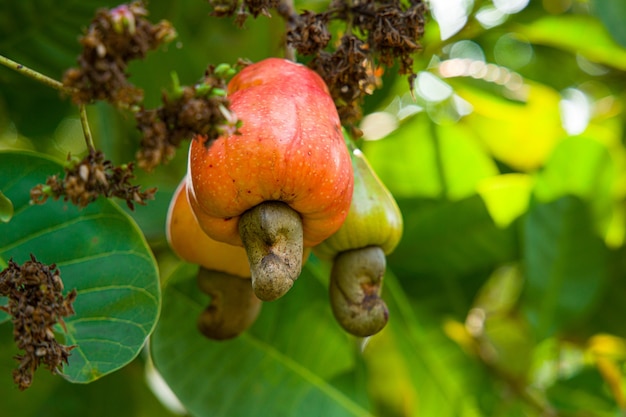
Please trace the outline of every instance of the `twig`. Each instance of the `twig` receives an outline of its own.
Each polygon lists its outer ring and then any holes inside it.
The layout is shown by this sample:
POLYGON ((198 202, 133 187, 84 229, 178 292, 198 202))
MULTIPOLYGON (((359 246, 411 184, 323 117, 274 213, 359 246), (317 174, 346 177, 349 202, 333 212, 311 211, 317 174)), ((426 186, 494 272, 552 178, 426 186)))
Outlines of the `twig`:
MULTIPOLYGON (((297 15, 295 11, 294 0, 281 0, 277 9, 278 13, 283 19, 288 29, 297 15)), ((295 48, 289 45, 285 36, 284 49, 285 47, 285 59, 295 62, 297 61, 295 48)))
POLYGON ((12 69, 27 76, 32 79, 42 83, 55 89, 63 92, 69 94, 71 94, 74 90, 73 88, 67 87, 60 82, 36 71, 27 67, 4 56, 0 54, 0 64, 12 69))
POLYGON ((83 131, 87 147, 89 151, 95 150, 93 139, 90 129, 85 105, 81 104, 79 107, 80 118, 83 131))

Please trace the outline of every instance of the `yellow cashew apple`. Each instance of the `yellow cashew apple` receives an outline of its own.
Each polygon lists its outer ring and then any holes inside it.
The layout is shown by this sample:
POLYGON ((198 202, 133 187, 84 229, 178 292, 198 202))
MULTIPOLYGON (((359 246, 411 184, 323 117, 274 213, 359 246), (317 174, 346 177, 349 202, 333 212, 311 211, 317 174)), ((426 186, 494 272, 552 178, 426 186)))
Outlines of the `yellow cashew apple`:
POLYGON ((210 305, 203 310, 198 318, 198 328, 206 336, 212 339, 221 340, 233 338, 250 327, 258 317, 262 303, 255 295, 252 290, 250 278, 250 269, 247 256, 243 248, 216 241, 207 236, 200 227, 192 211, 187 198, 186 180, 183 179, 174 194, 168 212, 166 233, 169 244, 176 254, 184 260, 201 266, 197 278, 199 288, 211 297, 210 305))

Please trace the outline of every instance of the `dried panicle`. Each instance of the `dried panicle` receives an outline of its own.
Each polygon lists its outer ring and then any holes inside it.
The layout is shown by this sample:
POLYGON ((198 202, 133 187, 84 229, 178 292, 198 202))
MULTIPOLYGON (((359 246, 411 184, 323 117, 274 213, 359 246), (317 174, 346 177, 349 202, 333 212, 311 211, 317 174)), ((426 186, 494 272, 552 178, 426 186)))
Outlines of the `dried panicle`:
POLYGON ((379 3, 369 0, 356 1, 353 7, 353 24, 366 34, 368 44, 383 65, 389 67, 393 65, 396 58, 400 60, 400 74, 411 74, 413 61, 411 55, 421 48, 417 41, 423 36, 424 30, 426 6, 420 0, 412 0, 409 6, 405 9, 399 0, 394 0, 389 2, 379 3))
POLYGON ((347 35, 342 37, 341 43, 333 53, 322 51, 310 62, 310 67, 318 73, 325 81, 336 104, 341 120, 348 124, 356 122, 361 116, 360 104, 364 96, 373 92, 376 86, 377 82, 367 45, 354 35, 347 35))
POLYGON ((74 88, 73 99, 76 103, 84 104, 99 100, 106 100, 120 107, 131 107, 140 103, 143 99, 143 91, 128 82, 127 66, 130 60, 144 58, 147 52, 174 38, 175 32, 170 23, 165 21, 153 25, 143 17, 148 13, 141 2, 135 2, 128 4, 124 4, 110 10, 102 9, 98 11, 87 32, 80 41, 84 48, 78 59, 79 68, 70 68, 64 75, 63 82, 65 86, 74 88))
POLYGON ((229 17, 236 15, 235 21, 239 26, 243 26, 248 16, 251 15, 256 19, 260 14, 271 18, 270 10, 279 6, 281 0, 242 0, 241 2, 238 0, 209 0, 209 3, 213 9, 211 15, 219 17, 229 17))
POLYGON ((337 106, 342 122, 351 125, 361 118, 360 106, 364 96, 371 93, 380 86, 379 76, 385 67, 391 67, 398 60, 400 74, 409 74, 409 83, 414 77, 412 55, 420 49, 419 40, 423 37, 424 30, 426 7, 423 0, 410 0, 403 2, 399 0, 332 0, 327 11, 318 14, 308 11, 297 15, 286 7, 278 7, 279 12, 287 21, 288 28, 286 38, 287 44, 297 50, 299 54, 313 57, 309 65, 323 77, 329 88, 337 106), (338 42, 330 43, 330 33, 328 28, 331 21, 344 21, 347 29, 338 42))
POLYGON ((191 87, 183 87, 175 93, 175 97, 171 98, 164 94, 162 107, 151 110, 140 110, 136 115, 137 125, 142 134, 142 138, 137 156, 139 166, 148 171, 161 164, 168 162, 174 155, 181 142, 192 138, 196 135, 201 135, 211 141, 223 134, 235 134, 239 124, 235 116, 228 111, 229 101, 225 96, 226 86, 226 77, 232 74, 229 66, 210 66, 205 73, 204 79, 201 83, 191 87))
POLYGON ((115 197, 125 200, 128 206, 132 211, 135 203, 145 205, 146 201, 153 199, 156 189, 152 188, 145 191, 140 191, 140 186, 133 186, 128 182, 135 177, 133 173, 134 167, 132 163, 120 166, 114 166, 111 161, 105 160, 103 152, 92 149, 86 157, 77 163, 69 164, 65 169, 65 176, 61 180, 57 175, 48 177, 45 185, 37 185, 31 191, 31 204, 43 204, 50 197, 56 200, 63 196, 64 201, 70 201, 80 208, 84 208, 100 196, 115 197))
POLYGON ((53 373, 58 373, 67 362, 71 351, 75 347, 60 345, 54 335, 53 326, 59 322, 64 328, 63 318, 74 314, 73 303, 77 293, 73 290, 63 297, 63 284, 59 272, 54 264, 49 266, 38 262, 32 254, 31 259, 20 266, 11 259, 7 268, 0 272, 0 296, 8 297, 8 304, 0 308, 12 317, 14 342, 23 353, 15 356, 20 365, 13 371, 13 378, 21 391, 31 386, 35 370, 43 364, 53 373))
POLYGON ((299 54, 308 56, 316 54, 327 46, 331 39, 331 35, 328 28, 329 16, 327 13, 316 13, 309 11, 305 11, 299 15, 293 18, 289 25, 286 36, 287 43, 291 46, 296 49, 299 54))

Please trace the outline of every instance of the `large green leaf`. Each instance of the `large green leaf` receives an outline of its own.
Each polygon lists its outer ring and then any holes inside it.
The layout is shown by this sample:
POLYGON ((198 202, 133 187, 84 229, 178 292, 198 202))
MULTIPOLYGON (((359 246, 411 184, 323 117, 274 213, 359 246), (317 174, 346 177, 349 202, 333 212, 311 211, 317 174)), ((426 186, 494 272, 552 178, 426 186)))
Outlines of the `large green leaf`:
MULTIPOLYGON (((113 0, 67 0, 61 3, 47 0, 0 1, 0 54, 55 79, 60 80, 65 70, 76 65, 76 61, 81 49, 78 39, 93 17, 97 8, 120 3, 113 0)), ((16 126, 20 133, 31 138, 50 137, 62 118, 72 109, 68 100, 61 100, 59 92, 0 65, 0 108, 5 107, 7 116, 16 126)))
POLYGON ((617 151, 612 157, 607 146, 599 141, 586 137, 579 136, 566 138, 557 145, 547 162, 545 167, 537 176, 534 193, 538 201, 545 202, 553 201, 566 195, 573 195, 587 202, 591 208, 592 217, 596 228, 603 235, 609 234, 615 203, 615 191, 618 172, 615 161, 618 156, 617 151))
POLYGON ((469 198, 455 202, 414 199, 398 199, 404 218, 404 233, 403 238, 396 250, 388 257, 391 268, 400 275, 427 277, 436 277, 449 276, 460 277, 481 270, 492 268, 502 263, 514 260, 517 255, 516 231, 513 226, 503 229, 495 225, 482 199, 475 195, 469 198))
MULTIPOLYGON (((390 316, 388 325, 379 335, 375 335, 368 343, 363 354, 368 366, 369 385, 372 397, 376 399, 379 407, 379 415, 407 415, 448 417, 463 415, 479 415, 472 392, 489 392, 493 390, 482 367, 471 357, 467 355, 444 334, 442 317, 429 310, 426 304, 419 302, 420 298, 437 297, 445 298, 444 294, 414 294, 405 290, 391 270, 386 274, 383 295, 389 308, 390 316)), ((484 396, 483 401, 491 396, 484 396)))
POLYGON ((43 205, 31 205, 29 191, 36 184, 45 182, 47 176, 62 173, 62 165, 39 155, 11 152, 0 153, 0 189, 15 205, 15 215, 9 223, 0 224, 0 258, 6 259, 13 258, 16 263, 23 263, 33 254, 43 263, 55 263, 59 269, 66 289, 76 288, 78 295, 74 304, 76 315, 66 319, 67 330, 65 337, 68 344, 76 345, 64 370, 65 377, 74 382, 89 382, 122 367, 137 355, 156 323, 160 306, 160 290, 155 261, 142 235, 133 221, 114 204, 106 200, 99 200, 82 210, 61 201, 49 201, 43 205))
POLYGON ((175 415, 164 408, 145 383, 144 367, 139 357, 123 369, 90 384, 73 384, 55 376, 47 371, 39 372, 30 388, 20 393, 12 382, 11 372, 17 363, 13 358, 15 348, 12 339, 10 326, 0 326, 0 391, 3 395, 2 415, 16 417, 82 417, 86 415, 93 417, 171 417, 175 415))
POLYGON ((608 266, 609 252, 601 238, 594 232, 588 208, 579 198, 567 196, 549 203, 533 203, 524 222, 523 260, 525 269, 526 285, 523 297, 523 307, 540 339, 575 323, 588 313, 600 295, 608 278, 608 266))
POLYGON ((200 312, 208 305, 209 298, 198 291, 195 279, 195 267, 180 268, 169 281, 164 290, 162 317, 151 339, 152 357, 157 368, 181 401, 194 416, 237 416, 262 414, 276 416, 367 416, 369 412, 329 382, 354 367, 354 350, 347 337, 334 321, 328 306, 326 289, 311 271, 317 270, 310 265, 315 260, 310 260, 303 273, 288 294, 276 302, 265 303, 259 318, 251 330, 229 341, 212 341, 203 337, 196 328, 196 320, 200 312))

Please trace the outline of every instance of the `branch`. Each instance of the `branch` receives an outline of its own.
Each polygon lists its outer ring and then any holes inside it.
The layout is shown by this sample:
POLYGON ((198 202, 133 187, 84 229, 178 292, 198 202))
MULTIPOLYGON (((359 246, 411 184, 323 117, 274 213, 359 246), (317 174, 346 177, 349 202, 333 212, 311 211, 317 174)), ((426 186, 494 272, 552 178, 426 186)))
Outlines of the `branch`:
POLYGON ((0 55, 0 64, 1 64, 20 73, 21 73, 30 78, 46 85, 62 92, 69 94, 75 91, 73 88, 67 87, 60 82, 36 71, 27 67, 8 58, 0 55))

